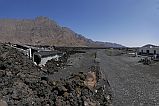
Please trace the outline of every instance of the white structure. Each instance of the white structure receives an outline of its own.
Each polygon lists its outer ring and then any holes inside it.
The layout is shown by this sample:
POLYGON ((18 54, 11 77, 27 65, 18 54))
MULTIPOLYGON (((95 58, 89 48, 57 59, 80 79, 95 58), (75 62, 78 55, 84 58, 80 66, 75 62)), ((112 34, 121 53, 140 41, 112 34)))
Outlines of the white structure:
POLYGON ((41 51, 34 53, 33 58, 33 62, 37 63, 36 64, 40 66, 44 66, 47 62, 48 60, 55 59, 53 60, 58 61, 60 60, 58 59, 64 55, 62 52, 56 51, 41 51))
POLYGON ((150 45, 146 45, 138 49, 138 54, 145 55, 143 54, 148 55, 159 55, 159 46, 150 45))
POLYGON ((14 45, 9 45, 12 47, 23 53, 23 54, 27 56, 31 59, 32 57, 32 51, 33 51, 31 47, 27 47, 26 45, 12 44, 14 45))
POLYGON ((38 65, 41 66, 45 65, 48 60, 54 59, 55 61, 59 61, 59 58, 63 56, 65 54, 62 52, 58 51, 54 50, 54 51, 47 49, 47 47, 45 48, 41 47, 41 48, 30 46, 25 45, 13 44, 14 45, 9 45, 12 47, 23 53, 25 55, 29 57, 27 58, 33 59, 33 62, 38 65))
POLYGON ((48 60, 55 59, 53 60, 58 61, 60 59, 58 58, 62 56, 56 55, 54 56, 52 56, 41 58, 41 63, 40 61, 39 66, 45 66, 45 64, 46 64, 48 60))

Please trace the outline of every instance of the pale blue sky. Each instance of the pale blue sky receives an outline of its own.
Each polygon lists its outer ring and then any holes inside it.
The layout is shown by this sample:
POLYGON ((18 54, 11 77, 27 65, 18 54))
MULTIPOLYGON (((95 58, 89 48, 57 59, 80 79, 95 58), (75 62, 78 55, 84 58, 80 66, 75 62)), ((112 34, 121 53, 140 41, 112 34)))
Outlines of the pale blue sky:
POLYGON ((0 0, 0 18, 34 18, 37 16, 46 16, 56 21, 61 25, 65 26, 70 28, 76 32, 94 40, 103 41, 108 41, 122 44, 126 46, 141 46, 148 43, 159 45, 159 0, 0 0))

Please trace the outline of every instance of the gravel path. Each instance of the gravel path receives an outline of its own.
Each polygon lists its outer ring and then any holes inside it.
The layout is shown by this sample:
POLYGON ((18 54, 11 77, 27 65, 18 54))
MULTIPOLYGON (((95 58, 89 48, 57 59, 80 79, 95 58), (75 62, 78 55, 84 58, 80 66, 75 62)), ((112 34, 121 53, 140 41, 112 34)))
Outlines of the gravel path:
POLYGON ((57 79, 66 78, 72 74, 72 73, 87 72, 88 72, 90 67, 94 65, 94 59, 91 55, 95 52, 93 51, 87 51, 87 53, 79 53, 72 55, 69 57, 67 65, 71 65, 66 67, 65 68, 60 70, 56 73, 55 73, 52 75, 50 77, 57 80, 57 79))
POLYGON ((159 73, 159 65, 150 66, 146 66, 137 63, 137 58, 125 56, 107 56, 103 50, 97 52, 97 57, 100 61, 100 66, 103 71, 107 76, 111 87, 114 94, 112 95, 114 96, 113 101, 113 106, 159 106, 159 73))

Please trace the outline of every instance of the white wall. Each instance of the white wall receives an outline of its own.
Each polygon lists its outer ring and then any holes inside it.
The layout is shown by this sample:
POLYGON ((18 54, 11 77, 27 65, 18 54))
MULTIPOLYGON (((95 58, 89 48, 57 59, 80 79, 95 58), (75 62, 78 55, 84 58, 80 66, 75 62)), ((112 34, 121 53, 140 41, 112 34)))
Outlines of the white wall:
POLYGON ((140 47, 139 52, 142 52, 143 49, 143 53, 147 53, 146 52, 148 49, 150 54, 151 53, 154 54, 154 50, 156 50, 156 54, 159 54, 159 48, 141 48, 140 47))
POLYGON ((55 59, 57 62, 60 56, 58 55, 54 55, 56 56, 44 57, 46 58, 41 58, 41 62, 40 62, 39 66, 44 66, 47 62, 48 60, 55 59))

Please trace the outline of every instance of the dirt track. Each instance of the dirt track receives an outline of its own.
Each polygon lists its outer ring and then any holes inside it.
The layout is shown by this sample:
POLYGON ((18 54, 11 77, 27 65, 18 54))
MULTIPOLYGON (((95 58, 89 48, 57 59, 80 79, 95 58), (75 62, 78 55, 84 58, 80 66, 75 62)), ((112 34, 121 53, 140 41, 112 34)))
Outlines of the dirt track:
POLYGON ((157 64, 150 66, 146 66, 137 62, 138 60, 138 58, 131 57, 125 56, 108 56, 106 55, 104 50, 102 50, 97 52, 97 56, 100 61, 100 66, 103 71, 107 76, 111 87, 114 94, 112 95, 114 96, 113 101, 113 106, 159 106, 159 73, 158 68, 159 70, 159 64, 157 64))

